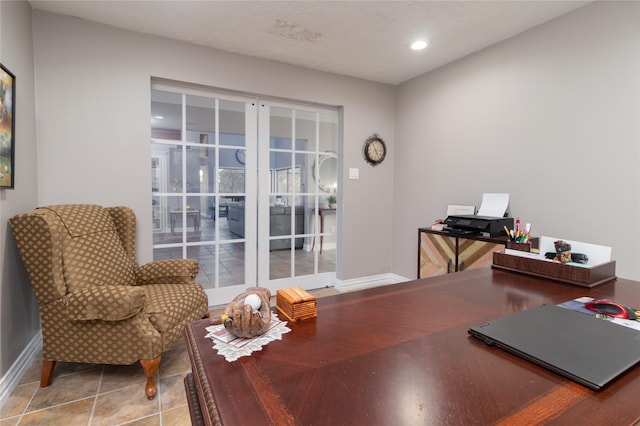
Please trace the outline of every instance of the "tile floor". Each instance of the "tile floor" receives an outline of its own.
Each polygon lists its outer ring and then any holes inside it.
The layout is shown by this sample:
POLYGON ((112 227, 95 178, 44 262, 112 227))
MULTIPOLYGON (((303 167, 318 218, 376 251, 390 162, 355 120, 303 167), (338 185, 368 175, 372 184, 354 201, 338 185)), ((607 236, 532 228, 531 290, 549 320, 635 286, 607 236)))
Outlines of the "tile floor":
MULTIPOLYGON (((197 259, 200 265, 200 271, 196 279, 205 289, 221 287, 240 284, 245 282, 244 274, 245 270, 245 243, 237 235, 230 232, 227 218, 220 218, 218 224, 219 240, 225 241, 219 245, 219 251, 216 255, 216 248, 213 244, 187 247, 187 257, 197 259), (218 263, 219 285, 215 285, 216 261, 218 263)), ((336 271, 336 259, 335 236, 326 236, 325 241, 325 246, 322 252, 299 249, 294 250, 295 276, 313 275, 317 255, 317 269, 319 273, 336 271)), ((291 266, 291 250, 285 249, 271 251, 268 258, 269 272, 269 278, 273 280, 290 277, 292 273, 291 266)), ((194 242, 214 241, 216 222, 203 216, 200 231, 187 233, 187 241, 194 242)), ((154 249, 154 260, 182 258, 182 247, 164 247, 154 249)), ((154 244, 181 243, 182 229, 177 226, 176 233, 154 233, 154 244)), ((315 248, 320 247, 320 240, 315 244, 312 239, 309 243, 315 248)))
MULTIPOLYGON (((145 376, 139 363, 128 366, 98 365, 57 362, 52 383, 48 388, 39 388, 41 358, 37 358, 14 391, 0 409, 0 426, 29 425, 47 426, 106 425, 110 426, 123 425, 152 426, 191 425, 183 379, 191 370, 184 341, 180 339, 170 350, 164 353, 156 379, 158 390, 157 397, 149 402, 144 393, 145 376)), ((332 287, 309 291, 318 297, 337 293, 332 287)), ((214 316, 222 307, 211 309, 214 316)))

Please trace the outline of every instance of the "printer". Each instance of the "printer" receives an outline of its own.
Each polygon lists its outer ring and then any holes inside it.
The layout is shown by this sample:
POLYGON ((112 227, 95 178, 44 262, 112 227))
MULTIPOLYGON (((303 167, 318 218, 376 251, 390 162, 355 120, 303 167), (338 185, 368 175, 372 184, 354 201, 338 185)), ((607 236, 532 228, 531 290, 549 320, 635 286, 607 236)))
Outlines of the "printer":
POLYGON ((507 217, 494 217, 471 215, 452 215, 447 217, 444 221, 445 226, 443 230, 454 234, 467 235, 476 235, 480 234, 491 237, 506 236, 504 228, 513 229, 514 223, 513 218, 507 217))

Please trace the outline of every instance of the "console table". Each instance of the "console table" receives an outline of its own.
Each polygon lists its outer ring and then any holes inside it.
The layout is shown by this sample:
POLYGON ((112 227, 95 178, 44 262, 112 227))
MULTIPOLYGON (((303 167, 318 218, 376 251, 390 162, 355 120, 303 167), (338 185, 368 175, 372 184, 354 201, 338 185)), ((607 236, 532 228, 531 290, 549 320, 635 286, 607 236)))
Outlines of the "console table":
MULTIPOLYGON (((193 225, 194 231, 198 231, 200 227, 200 211, 195 209, 186 210, 186 219, 188 222, 189 216, 193 217, 193 225)), ((176 219, 183 216, 184 210, 170 210, 170 229, 173 234, 175 230, 176 219)))
POLYGON ((212 349, 211 339, 205 339, 207 320, 192 322, 184 331, 193 372, 185 380, 193 423, 198 424, 306 425, 313 424, 389 425, 534 424, 628 425, 640 419, 637 397, 640 393, 640 365, 634 368, 600 391, 593 391, 547 370, 469 336, 467 330, 472 326, 524 309, 547 303, 557 304, 580 296, 615 299, 640 308, 640 283, 622 279, 588 289, 495 269, 485 268, 326 297, 318 299, 318 318, 288 324, 292 331, 249 356, 230 363, 212 349))
POLYGON ((485 267, 492 264, 493 252, 505 249, 508 240, 507 236, 493 237, 484 237, 480 235, 460 235, 444 231, 438 231, 427 228, 418 228, 418 269, 417 278, 423 278, 470 269, 485 267))
MULTIPOLYGON (((324 233, 324 221, 325 215, 330 214, 336 214, 337 210, 338 209, 325 208, 321 208, 317 210, 317 212, 320 218, 320 254, 322 254, 323 243, 324 233)), ((315 247, 315 239, 316 237, 314 235, 313 243, 311 251, 313 251, 315 247)))

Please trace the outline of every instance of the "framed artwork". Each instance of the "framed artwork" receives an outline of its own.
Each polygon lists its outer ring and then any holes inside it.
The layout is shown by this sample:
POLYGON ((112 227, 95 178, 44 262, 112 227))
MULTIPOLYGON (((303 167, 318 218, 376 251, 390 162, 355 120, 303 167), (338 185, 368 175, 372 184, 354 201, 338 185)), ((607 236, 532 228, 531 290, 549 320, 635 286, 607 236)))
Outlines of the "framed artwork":
POLYGON ((15 76, 4 65, 0 64, 0 189, 13 189, 15 185, 14 179, 15 175, 15 106, 15 76))

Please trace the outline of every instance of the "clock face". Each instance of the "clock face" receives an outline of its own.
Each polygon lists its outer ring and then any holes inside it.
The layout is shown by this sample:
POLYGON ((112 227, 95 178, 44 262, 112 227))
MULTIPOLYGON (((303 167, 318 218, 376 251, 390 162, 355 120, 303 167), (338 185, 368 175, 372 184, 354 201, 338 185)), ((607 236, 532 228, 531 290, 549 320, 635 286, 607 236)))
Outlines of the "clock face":
POLYGON ((243 165, 245 164, 246 160, 246 150, 241 149, 237 149, 239 150, 236 150, 236 158, 239 163, 243 165))
POLYGON ((379 164, 385 159, 386 153, 386 145, 382 139, 376 135, 371 137, 365 142, 364 151, 365 158, 370 164, 375 165, 379 164))

